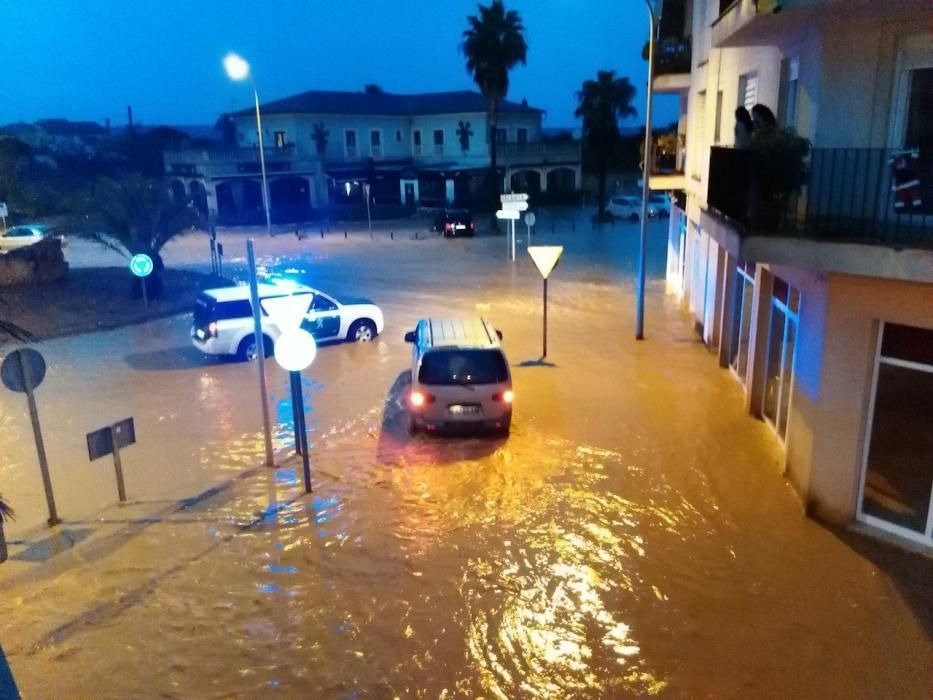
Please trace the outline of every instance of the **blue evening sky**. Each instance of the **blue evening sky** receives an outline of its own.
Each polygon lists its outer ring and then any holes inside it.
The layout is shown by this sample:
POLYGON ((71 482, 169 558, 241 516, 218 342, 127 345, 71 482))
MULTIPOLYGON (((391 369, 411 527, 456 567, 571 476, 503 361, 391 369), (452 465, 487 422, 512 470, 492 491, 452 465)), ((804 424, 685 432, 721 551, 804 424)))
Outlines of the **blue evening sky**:
MULTIPOLYGON (((313 89, 360 90, 366 82, 379 83, 388 93, 473 89, 459 46, 466 16, 477 11, 473 0, 3 0, 1 11, 5 50, 0 53, 3 96, 0 100, 0 123, 56 117, 125 123, 127 105, 132 105, 136 121, 148 124, 213 124, 220 112, 249 106, 251 97, 245 85, 230 82, 222 71, 221 58, 234 50, 249 60, 263 101, 313 89)), ((560 127, 574 125, 575 94, 582 82, 606 67, 628 76, 639 91, 634 102, 639 115, 625 124, 643 124, 647 66, 639 54, 648 34, 644 0, 507 0, 506 7, 518 10, 527 26, 528 64, 512 72, 509 98, 546 109, 545 126, 560 127)), ((676 119, 677 101, 663 95, 655 99, 655 124, 666 124, 676 119)))

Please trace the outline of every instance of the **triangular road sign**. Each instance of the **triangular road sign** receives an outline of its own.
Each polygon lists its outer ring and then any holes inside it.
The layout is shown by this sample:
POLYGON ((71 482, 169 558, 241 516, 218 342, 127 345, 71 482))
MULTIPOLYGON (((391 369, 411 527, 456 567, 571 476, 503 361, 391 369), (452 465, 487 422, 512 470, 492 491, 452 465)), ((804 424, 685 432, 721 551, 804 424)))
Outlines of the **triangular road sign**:
POLYGON ((556 266, 563 251, 563 246, 529 246, 527 249, 543 278, 546 279, 556 266))
POLYGON ((261 301, 262 306, 282 332, 299 328, 312 302, 313 296, 310 292, 279 297, 267 298, 261 301))

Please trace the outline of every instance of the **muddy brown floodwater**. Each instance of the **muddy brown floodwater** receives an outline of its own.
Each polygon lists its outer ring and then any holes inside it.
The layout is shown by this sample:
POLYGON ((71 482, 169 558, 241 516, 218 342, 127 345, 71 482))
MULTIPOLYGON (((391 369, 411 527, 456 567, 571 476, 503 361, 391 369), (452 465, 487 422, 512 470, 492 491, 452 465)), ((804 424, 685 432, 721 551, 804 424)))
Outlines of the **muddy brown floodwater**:
MULTIPOLYGON (((768 428, 742 411, 742 391, 700 343, 663 282, 664 224, 653 229, 646 341, 633 341, 632 259, 636 226, 578 235, 550 284, 549 366, 535 363, 540 354, 540 279, 525 256, 514 267, 503 259, 504 241, 257 241, 264 271, 301 279, 336 293, 368 294, 385 308, 387 331, 374 344, 324 346, 303 382, 311 430, 314 493, 302 494, 299 462, 290 456, 291 414, 284 372, 269 369, 279 466, 262 468, 255 368, 201 357, 189 346, 186 317, 43 343, 51 373, 38 392, 65 536, 45 531, 42 495, 22 401, 7 392, 0 397, 0 486, 21 514, 10 530, 12 559, 0 568, 0 640, 24 697, 195 697, 434 698, 803 697, 929 697, 931 665, 927 566, 913 579, 806 516, 781 473, 781 451, 768 428), (503 331, 517 389, 513 430, 508 440, 408 438, 402 401, 410 350, 401 337, 423 315, 483 313, 503 331), (118 508, 109 462, 87 462, 84 432, 127 415, 135 416, 139 442, 123 454, 131 503, 118 508)), ((186 261, 187 243, 168 253, 186 261)), ((234 252, 243 241, 230 235, 225 246, 234 252)), ((883 561, 906 561, 896 550, 883 561)))

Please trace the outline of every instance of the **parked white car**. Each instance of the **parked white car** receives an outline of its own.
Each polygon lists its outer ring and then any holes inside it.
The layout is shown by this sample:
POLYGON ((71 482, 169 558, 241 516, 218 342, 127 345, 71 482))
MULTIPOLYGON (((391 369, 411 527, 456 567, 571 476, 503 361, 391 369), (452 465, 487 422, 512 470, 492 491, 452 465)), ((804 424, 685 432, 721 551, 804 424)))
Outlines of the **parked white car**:
MULTIPOLYGON (((625 219, 638 220, 641 214, 642 203, 640 198, 633 196, 614 196, 610 200, 607 206, 607 210, 616 217, 625 219)), ((648 213, 648 217, 658 217, 658 211, 649 198, 648 213)))
MULTIPOLYGON (((256 341, 248 285, 202 291, 196 298, 191 333, 193 345, 206 354, 235 356, 241 360, 254 360, 257 356, 259 347, 256 341)), ((259 285, 260 307, 266 299, 299 294, 313 294, 312 301, 302 325, 318 342, 342 340, 357 342, 371 342, 384 328, 384 318, 381 309, 369 300, 345 298, 340 300, 304 285, 264 285, 259 285)), ((271 355, 274 344, 282 332, 269 316, 266 309, 262 308, 261 322, 266 356, 271 355)))
POLYGON ((665 193, 657 193, 649 195, 649 206, 654 208, 659 216, 668 217, 671 215, 671 211, 672 201, 670 195, 665 193))
POLYGON ((4 253, 31 245, 50 237, 59 237, 62 241, 62 245, 66 246, 66 240, 59 230, 52 225, 40 224, 25 224, 12 227, 0 233, 0 253, 4 253))

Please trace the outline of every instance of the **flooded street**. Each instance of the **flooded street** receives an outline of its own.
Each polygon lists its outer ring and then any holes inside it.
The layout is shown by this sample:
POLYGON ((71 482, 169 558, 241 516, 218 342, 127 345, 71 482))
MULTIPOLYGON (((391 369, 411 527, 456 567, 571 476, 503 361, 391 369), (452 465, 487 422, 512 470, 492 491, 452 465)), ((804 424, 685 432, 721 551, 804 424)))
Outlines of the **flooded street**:
MULTIPOLYGON (((702 345, 664 283, 667 221, 651 224, 645 342, 633 341, 636 225, 539 235, 539 243, 570 242, 549 286, 548 362, 541 362, 541 279, 522 247, 515 266, 505 259, 505 239, 443 240, 393 232, 393 238, 257 238, 257 254, 264 273, 302 281, 329 293, 371 297, 385 311, 386 329, 373 344, 323 346, 304 378, 314 492, 303 494, 300 463, 292 454, 292 414, 285 371, 267 365, 279 466, 264 468, 255 367, 204 357, 189 344, 189 316, 41 343, 50 373, 37 393, 62 526, 57 535, 42 526, 47 515, 24 400, 8 391, 0 395, 0 490, 19 513, 7 530, 11 559, 0 567, 0 641, 23 697, 260 697, 375 698, 860 697, 923 698, 931 694, 930 567, 883 566, 901 556, 810 521, 782 472, 783 456, 773 433, 742 410, 742 388, 702 345), (422 317, 481 314, 503 332, 516 393, 512 435, 506 439, 408 437, 403 399, 411 350, 402 337, 422 317), (119 508, 110 458, 88 462, 85 433, 133 415, 138 442, 122 454, 130 503, 119 508)), ((167 249, 167 265, 201 265, 207 249, 203 239, 182 239, 167 249)), ((227 274, 243 275, 244 235, 225 235, 227 274)))

